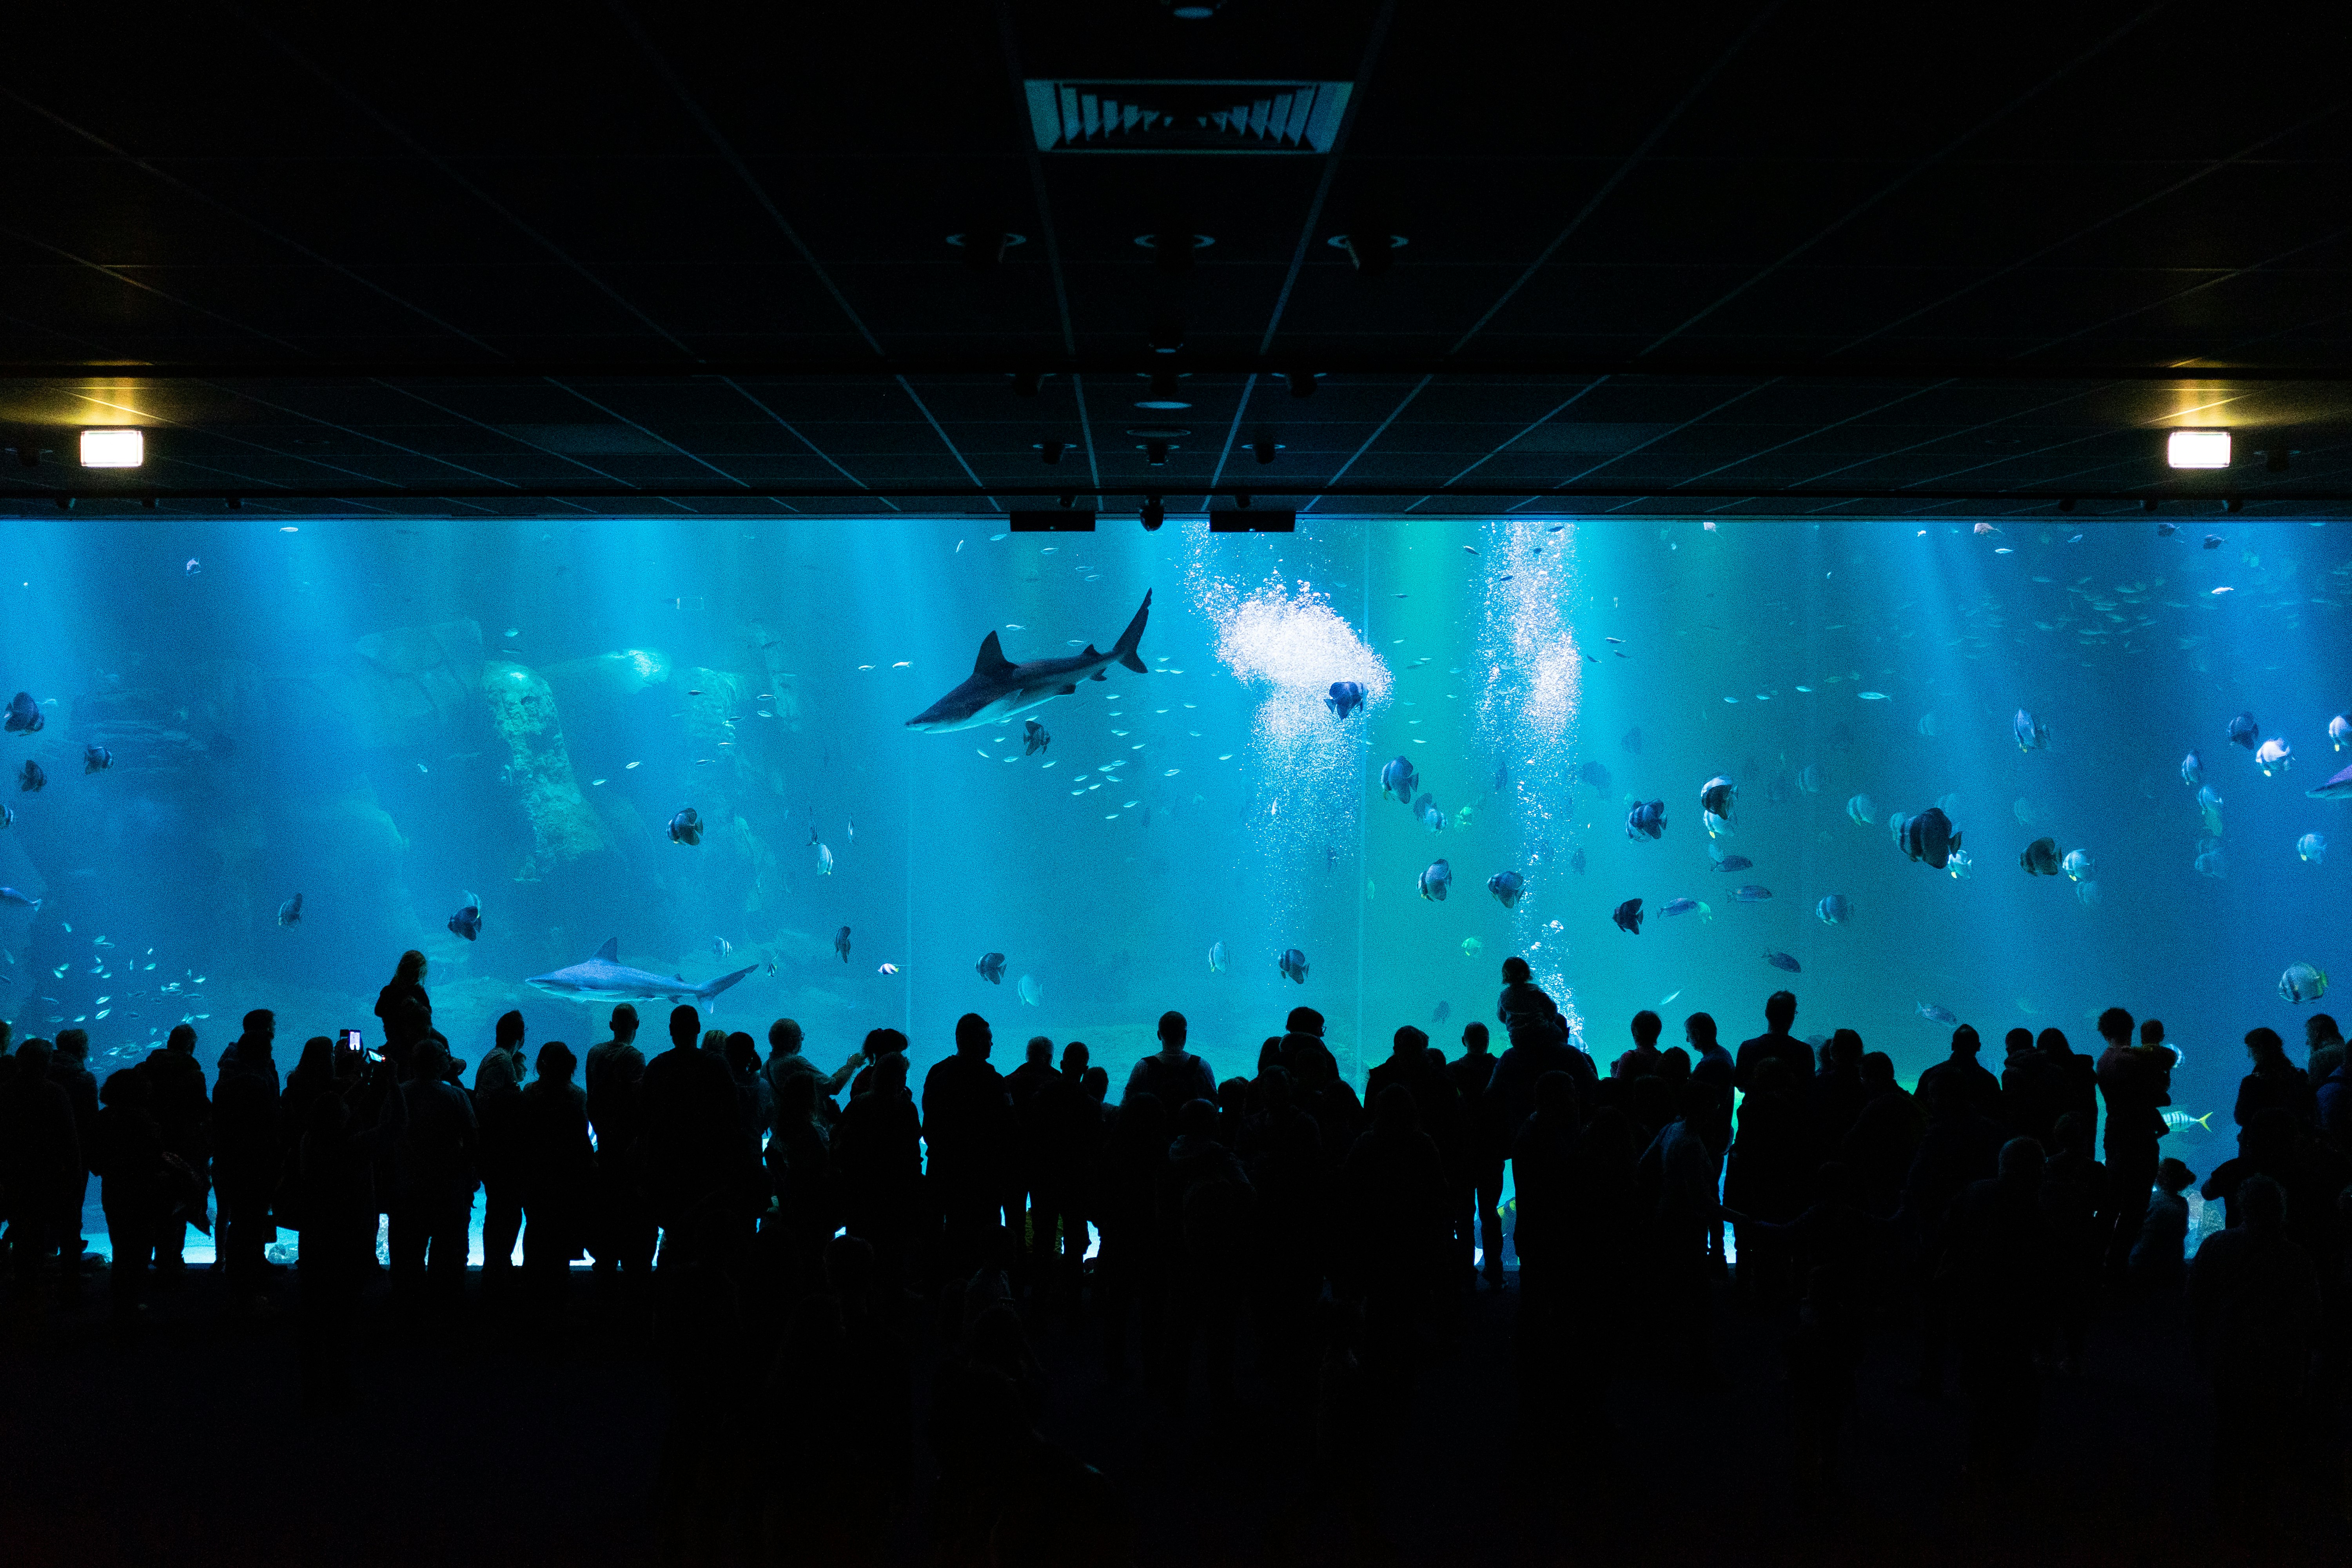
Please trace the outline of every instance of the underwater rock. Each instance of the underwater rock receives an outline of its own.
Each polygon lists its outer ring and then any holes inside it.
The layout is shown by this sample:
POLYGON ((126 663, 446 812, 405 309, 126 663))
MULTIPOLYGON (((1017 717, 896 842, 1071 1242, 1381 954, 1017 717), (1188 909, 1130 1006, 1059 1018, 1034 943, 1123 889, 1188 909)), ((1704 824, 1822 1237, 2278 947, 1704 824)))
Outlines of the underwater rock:
POLYGON ((627 648, 546 667, 542 672, 551 682, 579 688, 582 693, 593 692, 620 696, 633 695, 653 685, 668 681, 671 672, 668 658, 660 650, 654 648, 627 648))
POLYGON ((414 745, 465 718, 483 668, 483 638, 478 623, 461 619, 431 626, 394 628, 363 637, 352 646, 359 661, 348 684, 332 681, 326 689, 339 699, 349 728, 362 744, 384 749, 414 745))
POLYGON ((601 821, 582 795, 563 738, 552 693, 546 680, 528 666, 495 660, 484 668, 481 683, 493 726, 509 746, 510 756, 502 779, 517 790, 535 838, 528 870, 537 874, 613 847, 601 821))

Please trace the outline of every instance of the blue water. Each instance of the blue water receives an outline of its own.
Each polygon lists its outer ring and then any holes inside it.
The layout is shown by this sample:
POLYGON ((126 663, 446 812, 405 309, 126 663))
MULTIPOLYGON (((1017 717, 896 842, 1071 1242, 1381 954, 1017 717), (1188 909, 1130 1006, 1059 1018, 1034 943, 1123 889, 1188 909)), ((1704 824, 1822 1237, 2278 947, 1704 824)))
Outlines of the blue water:
POLYGON ((1524 953, 1605 1063, 1636 1007, 1715 1012, 1730 1040, 1759 1030, 1763 995, 1785 983, 1801 996, 1800 1034, 1853 1026, 1908 1079, 1944 1051, 1929 1003, 1983 1029, 2061 1026, 2083 1047, 2104 1005, 2161 1015, 2184 1055, 2175 1103, 2226 1124, 2246 1028, 2268 1023, 2300 1050, 2302 1016, 2277 990, 2289 963, 2344 972, 2352 811, 2304 795, 2340 767, 2325 731, 2352 701, 2352 547, 2344 530, 2215 517, 2162 539, 2149 523, 1724 522, 1525 518, 1304 519, 1296 536, 1213 536, 1180 518, 1156 536, 1108 518, 1097 535, 1009 535, 992 516, 837 521, 749 512, 736 519, 1 521, 0 683, 47 703, 41 733, 0 737, 6 776, 37 759, 51 780, 37 795, 1 785, 0 880, 43 905, 0 909, 0 1010, 24 1037, 83 1021, 101 1078, 193 1018, 208 1065, 252 1006, 277 1009, 281 1068, 309 1036, 363 1026, 403 948, 425 952, 437 1023, 460 1056, 478 1058, 499 1013, 520 1006, 532 1042, 598 1040, 604 1013, 522 985, 616 939, 623 962, 698 983, 751 963, 710 1021, 755 1034, 790 1015, 828 1067, 880 1025, 907 1030, 919 1074, 968 1009, 990 1017, 1007 1068, 1029 1035, 1086 1039, 1119 1085, 1163 1008, 1181 1009, 1219 1077, 1247 1073, 1291 1005, 1316 1005, 1355 1081, 1406 1022, 1452 1046, 1465 1020, 1490 1016, 1502 957, 1524 953), (1014 660, 1109 647, 1150 589, 1144 676, 1118 668, 1003 727, 923 735, 903 723, 965 677, 991 628, 1014 660), (1900 855, 1886 819, 1945 797, 1974 869, 1959 880, 1900 855), (1711 868, 1696 793, 1717 772, 1739 780, 1735 875, 1711 868), (2222 878, 2199 874, 2200 813, 2177 768, 2192 746, 2221 797, 2222 878), (2017 861, 2044 834, 2095 858, 2097 902, 2017 861), (2294 748, 2291 770, 2267 779, 2225 731, 2241 710, 2294 748), (1393 757, 1409 758, 1445 824, 1433 833, 1378 784, 1393 757), (1666 802, 1663 840, 1627 839, 1628 797, 1666 802), (1338 721, 1322 697, 1337 679, 1366 685, 1367 709, 1338 721), (663 825, 691 805, 709 826, 698 847, 671 844, 663 825), (2021 706, 2050 728, 2048 749, 2021 752, 2011 733, 2021 706), (445 928, 470 894, 485 911, 478 943, 445 928), (1414 889, 1439 857, 1454 873, 1443 903, 1414 889), (1515 910, 1485 891, 1507 868, 1528 881, 1515 910), (2318 866, 2294 848, 2313 830, 2343 843, 2318 866), (1638 896, 1647 914, 1637 938, 1608 915, 1638 896), (1832 892, 1853 906, 1836 928, 1812 912, 1832 892), (1022 719, 1041 721, 1052 744, 1026 755, 1022 719), (1303 985, 1276 971, 1290 947, 1307 955, 1303 985), (1007 955, 1001 985, 974 972, 987 952, 1007 955), (85 774, 84 745, 109 747, 113 767, 85 774))

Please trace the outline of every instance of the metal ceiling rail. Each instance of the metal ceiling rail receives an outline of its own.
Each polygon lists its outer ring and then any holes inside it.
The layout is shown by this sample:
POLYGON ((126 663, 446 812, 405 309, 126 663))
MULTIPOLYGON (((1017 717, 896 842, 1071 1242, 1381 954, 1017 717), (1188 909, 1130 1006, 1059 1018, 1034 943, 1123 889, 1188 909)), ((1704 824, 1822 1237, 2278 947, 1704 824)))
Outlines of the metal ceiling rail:
POLYGON ((91 381, 457 381, 772 379, 887 381, 899 375, 1003 377, 1027 391, 1042 377, 1059 374, 1215 375, 1495 378, 1595 378, 2012 383, 2123 382, 2352 383, 2352 363, 2158 364, 2060 360, 1979 360, 1759 359, 1698 356, 1658 358, 1565 354, 1535 356, 1454 356, 1296 349, 1280 354, 1146 352, 1068 355, 1006 351, 892 356, 732 354, 693 360, 352 360, 0 361, 0 382, 91 381))

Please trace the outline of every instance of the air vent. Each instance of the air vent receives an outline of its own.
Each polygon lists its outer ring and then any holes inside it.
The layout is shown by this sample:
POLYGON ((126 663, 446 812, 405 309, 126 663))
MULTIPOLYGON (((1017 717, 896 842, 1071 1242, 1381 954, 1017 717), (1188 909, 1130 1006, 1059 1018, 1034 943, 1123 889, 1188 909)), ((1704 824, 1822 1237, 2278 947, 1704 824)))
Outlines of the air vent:
POLYGON ((1314 153, 1329 150, 1353 84, 1344 81, 1030 80, 1024 84, 1038 150, 1067 152, 1314 153))

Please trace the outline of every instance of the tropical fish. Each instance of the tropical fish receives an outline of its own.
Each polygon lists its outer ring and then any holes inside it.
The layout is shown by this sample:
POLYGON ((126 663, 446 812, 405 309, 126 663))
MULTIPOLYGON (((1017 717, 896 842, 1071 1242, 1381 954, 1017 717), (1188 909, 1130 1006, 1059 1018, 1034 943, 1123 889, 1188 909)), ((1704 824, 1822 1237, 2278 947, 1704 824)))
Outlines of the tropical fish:
POLYGON ((990 984, 1001 984, 1006 966, 1006 955, 1001 952, 991 952, 982 955, 975 964, 975 972, 990 984))
POLYGON ((1698 901, 1687 897, 1678 897, 1664 906, 1660 912, 1664 915, 1671 917, 1696 910, 1701 907, 1698 901))
POLYGON ((2055 876, 2061 873, 2062 854, 2054 838, 2046 837, 2034 840, 2021 855, 2021 866, 2029 875, 2055 876))
POLYGON ((1579 782, 1597 790, 1606 792, 1612 788, 1612 775, 1606 766, 1596 760, 1584 763, 1580 768, 1578 774, 1579 782))
POLYGON ((299 923, 305 897, 299 892, 280 905, 276 917, 277 922, 280 927, 289 928, 299 923))
POLYGON ((1580 846, 1571 851, 1569 861, 1571 871, 1580 876, 1586 871, 1588 862, 1584 849, 1580 846))
POLYGON ((113 760, 110 748, 92 744, 84 748, 85 775, 104 772, 111 767, 113 760))
POLYGON ((1441 832, 1445 828, 1447 820, 1442 810, 1433 804, 1422 812, 1419 818, 1422 825, 1432 833, 1441 832))
POLYGON ((2299 857, 2307 863, 2315 865, 2324 864, 2328 842, 2324 835, 2315 832, 2304 834, 2297 841, 2296 849, 2299 857))
POLYGON ((1228 967, 1228 956, 1225 945, 1221 940, 1212 943, 1206 955, 1210 973, 1225 973, 1228 967))
POLYGON ((2061 863, 2064 874, 2069 879, 2078 883, 2088 881, 2095 877, 2095 868, 2093 858, 2084 850, 2075 849, 2066 854, 2061 863))
POLYGON ((1738 888, 1733 895, 1735 901, 1754 902, 1768 901, 1774 898, 1771 890, 1759 885, 1747 884, 1738 888))
POLYGON ((478 902, 468 893, 467 900, 446 922, 447 929, 455 934, 470 942, 478 940, 482 927, 482 911, 478 902))
POLYGON ((1365 705, 1366 694, 1361 683, 1350 680, 1340 680, 1331 684, 1324 700, 1326 706, 1337 719, 1343 721, 1365 705))
POLYGON ((2184 1110, 2168 1107, 2160 1113, 2168 1133, 2178 1133, 2189 1138, 2211 1131, 2210 1120, 2213 1113, 2210 1111, 2201 1116, 2192 1117, 2184 1110))
POLYGON ((1737 784, 1728 775, 1718 774, 1711 778, 1701 787, 1700 801, 1703 811, 1727 822, 1733 816, 1736 805, 1737 784))
POLYGON ((1480 939, 1474 936, 1464 939, 1461 944, 1461 951, 1465 957, 1475 959, 1483 951, 1484 945, 1480 939))
POLYGON ((5 732, 28 734, 39 731, 45 727, 46 720, 38 703, 26 691, 18 691, 7 705, 4 728, 5 732))
POLYGON ((723 960, 732 952, 734 945, 730 941, 723 936, 716 936, 712 939, 711 945, 715 955, 723 960))
POLYGON ((1296 984, 1304 984, 1308 973, 1308 961, 1302 951, 1294 947, 1284 950, 1277 957, 1277 966, 1280 973, 1296 984))
POLYGON ((835 867, 835 857, 828 845, 821 843, 816 846, 817 871, 819 875, 831 875, 835 867))
POLYGON ((1890 700, 1888 694, 1869 690, 1858 693, 1859 700, 1869 701, 1882 701, 1890 700))
POLYGON ((1024 721, 1024 755, 1033 755, 1049 748, 1052 739, 1050 733, 1042 723, 1034 720, 1024 721))
POLYGON ((1765 962, 1776 968, 1790 973, 1801 973, 1801 967, 1798 960, 1786 952, 1767 952, 1762 955, 1765 962))
POLYGON ((834 949, 845 964, 848 962, 852 945, 851 938, 852 929, 848 924, 840 927, 832 944, 834 949))
POLYGON ((2339 714, 2330 721, 2327 731, 2333 750, 2339 751, 2352 749, 2352 714, 2339 714))
POLYGON ((1925 811, 1904 820, 1902 840, 1906 854, 1914 861, 1924 861, 1934 868, 1942 869, 1947 867, 1950 851, 1961 847, 1963 835, 1953 829, 1949 817, 1940 806, 1931 806, 1925 811))
POLYGON ((2220 846, 2216 845, 2210 848, 2203 849, 2195 857, 2194 868, 2199 874, 2213 879, 2222 879, 2226 875, 2226 859, 2220 846))
POLYGON ((1870 826, 1876 822, 1876 807, 1871 797, 1864 794, 1857 794, 1849 799, 1846 808, 1849 818, 1857 826, 1870 826))
POLYGON ((37 762, 28 760, 23 763, 18 775, 19 789, 27 793, 37 793, 45 787, 47 781, 46 773, 37 762))
POLYGON ((2251 751, 2257 745, 2258 723, 2251 711, 2244 711, 2231 720, 2228 727, 2229 742, 2251 751))
POLYGON ((1451 1016, 1450 1002, 1441 999, 1435 1005, 1431 1017, 1431 1023, 1434 1025, 1445 1023, 1451 1016))
POLYGON ((1016 982, 1016 991, 1021 1002, 1027 1006, 1038 1006, 1042 1005, 1042 987, 1033 975, 1024 973, 1016 982))
POLYGON ((0 803, 0 829, 5 829, 13 826, 16 819, 16 814, 13 808, 0 803))
POLYGON ((2179 775, 2184 784, 2193 788, 2202 783, 2201 759, 2197 750, 2191 749, 2185 756, 2179 767, 2179 775))
POLYGON ((2282 975, 2278 988, 2280 995, 2291 1005, 2317 1000, 2326 993, 2327 974, 2306 963, 2298 962, 2289 965, 2282 975))
POLYGON ((1724 856, 1714 863, 1714 869, 1719 872, 1732 873, 1752 868, 1753 863, 1748 857, 1734 854, 1724 856))
POLYGON ((1412 795, 1419 782, 1417 772, 1407 757, 1398 756, 1383 767, 1381 776, 1384 798, 1394 798, 1411 805, 1412 795))
POLYGON ((2274 776, 2288 770, 2292 764, 2292 747, 2282 738, 2274 737, 2263 742, 2255 753, 2255 760, 2260 770, 2266 777, 2274 776))
POLYGON ((688 806, 677 813, 669 821, 667 826, 668 837, 673 844, 689 847, 699 845, 704 830, 702 821, 695 808, 688 806))
POLYGON ((2049 742, 2049 730, 2029 710, 2020 708, 2013 717, 2013 734, 2020 750, 2025 752, 2046 748, 2049 742))
POLYGON ((1446 899, 1453 877, 1449 862, 1441 858, 1426 868, 1418 879, 1417 885, 1421 895, 1425 900, 1443 901, 1446 899))
POLYGON ((932 733, 954 731, 1002 721, 1037 707, 1057 696, 1075 693, 1081 679, 1107 679, 1107 667, 1115 662, 1140 675, 1150 672, 1139 651, 1152 597, 1148 590, 1129 624, 1108 653, 1097 652, 1090 644, 1078 655, 1016 663, 1004 657, 996 630, 983 637, 971 675, 922 712, 906 721, 908 727, 932 733))
POLYGON ((1917 1015, 1929 1021, 1946 1025, 1958 1025, 1958 1016, 1948 1009, 1939 1005, 1923 1002, 1916 1005, 1917 1015))
POLYGON ((1507 909, 1514 908, 1517 900, 1524 891, 1525 882, 1521 874, 1514 870, 1507 870, 1496 873, 1488 879, 1486 888, 1507 909))
POLYGON ((1816 907, 1817 917, 1825 924, 1834 925, 1842 923, 1848 919, 1852 911, 1851 902, 1842 894, 1832 893, 1821 900, 1816 907))
POLYGON ((1664 801, 1652 801, 1634 805, 1627 813, 1627 837, 1633 839, 1645 837, 1654 840, 1660 839, 1667 824, 1664 801))
POLYGON ((1808 795, 1818 795, 1821 791, 1823 781, 1822 772, 1818 764, 1808 763, 1797 773, 1795 783, 1800 792, 1808 795))
POLYGON ((1625 900, 1617 907, 1612 916, 1613 923, 1623 931, 1639 936, 1643 914, 1643 900, 1636 898, 1625 900))
POLYGON ((894 963, 887 961, 877 965, 877 973, 886 977, 897 976, 900 972, 900 967, 894 963))

